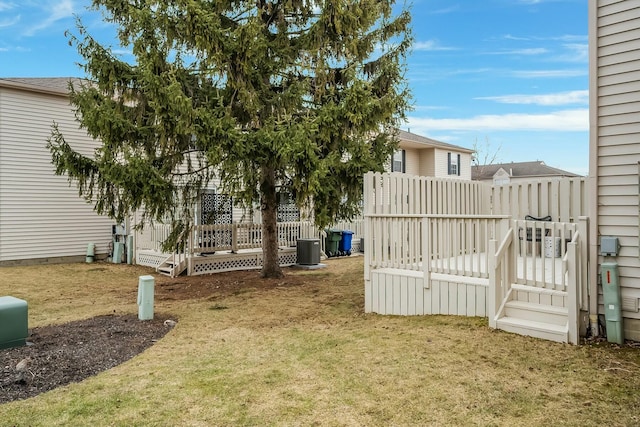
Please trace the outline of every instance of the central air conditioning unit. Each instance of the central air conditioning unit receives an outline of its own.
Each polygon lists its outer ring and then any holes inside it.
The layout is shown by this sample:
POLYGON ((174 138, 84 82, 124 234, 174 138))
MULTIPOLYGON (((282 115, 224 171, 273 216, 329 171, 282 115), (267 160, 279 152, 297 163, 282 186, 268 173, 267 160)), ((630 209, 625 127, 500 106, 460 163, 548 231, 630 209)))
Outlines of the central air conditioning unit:
POLYGON ((316 265, 320 263, 320 239, 297 239, 297 264, 302 265, 316 265))

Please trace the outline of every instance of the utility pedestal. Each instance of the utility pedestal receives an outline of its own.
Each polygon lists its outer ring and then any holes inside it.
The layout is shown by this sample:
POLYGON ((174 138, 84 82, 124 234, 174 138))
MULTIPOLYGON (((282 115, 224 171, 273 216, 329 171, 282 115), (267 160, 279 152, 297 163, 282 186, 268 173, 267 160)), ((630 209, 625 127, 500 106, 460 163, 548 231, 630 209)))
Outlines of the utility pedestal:
POLYGON ((619 344, 624 344, 624 337, 622 315, 621 298, 619 282, 618 263, 601 263, 601 269, 602 285, 606 326, 607 341, 619 344))

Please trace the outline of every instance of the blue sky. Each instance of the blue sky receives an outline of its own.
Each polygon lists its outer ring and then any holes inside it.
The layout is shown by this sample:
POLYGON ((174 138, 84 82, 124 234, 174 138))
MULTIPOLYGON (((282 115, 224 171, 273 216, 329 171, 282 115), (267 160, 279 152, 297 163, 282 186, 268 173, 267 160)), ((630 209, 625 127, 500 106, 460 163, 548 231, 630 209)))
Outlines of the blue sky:
MULTIPOLYGON (((408 80, 413 94, 414 110, 408 113, 409 120, 403 129, 442 141, 470 148, 477 142, 483 153, 497 152, 500 162, 540 160, 551 166, 586 175, 588 170, 588 33, 587 0, 413 0, 412 9, 415 44, 408 62, 408 80)), ((65 29, 75 30, 74 14, 81 16, 86 27, 98 39, 112 43, 113 28, 102 22, 98 13, 85 10, 91 0, 0 0, 0 77, 30 77, 83 76, 76 64, 79 58, 64 36, 65 29)))

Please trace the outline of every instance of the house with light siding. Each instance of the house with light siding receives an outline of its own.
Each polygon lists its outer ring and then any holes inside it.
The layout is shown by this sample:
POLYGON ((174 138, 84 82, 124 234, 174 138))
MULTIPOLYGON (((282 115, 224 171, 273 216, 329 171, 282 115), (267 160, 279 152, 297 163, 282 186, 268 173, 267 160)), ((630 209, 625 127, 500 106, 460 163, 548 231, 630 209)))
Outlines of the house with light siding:
POLYGON ((85 260, 88 243, 95 243, 96 257, 106 257, 112 237, 112 220, 93 211, 93 206, 79 197, 75 184, 69 185, 66 176, 55 176, 50 153, 46 147, 52 123, 56 122, 70 144, 82 153, 91 154, 99 144, 78 127, 68 96, 69 78, 0 78, 0 266, 28 263, 55 262, 85 260))
POLYGON ((397 136, 399 140, 399 147, 392 157, 388 171, 406 173, 412 175, 471 180, 471 165, 473 150, 459 146, 442 142, 399 129, 397 136))
POLYGON ((600 292, 599 309, 602 318, 604 310, 601 286, 595 285, 601 283, 600 265, 604 262, 618 264, 622 300, 621 304, 624 334, 627 339, 640 340, 640 225, 639 221, 640 169, 640 0, 589 0, 590 92, 590 205, 590 262, 592 287, 600 292), (620 247, 615 255, 603 257, 600 253, 602 239, 607 236, 617 237, 620 247))

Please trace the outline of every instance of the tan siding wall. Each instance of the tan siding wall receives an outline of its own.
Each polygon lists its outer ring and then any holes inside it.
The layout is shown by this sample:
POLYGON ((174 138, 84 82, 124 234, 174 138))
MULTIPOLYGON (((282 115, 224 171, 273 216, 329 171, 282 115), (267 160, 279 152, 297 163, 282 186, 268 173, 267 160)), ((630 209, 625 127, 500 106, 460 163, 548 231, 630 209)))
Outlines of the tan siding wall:
POLYGON ((85 154, 91 153, 97 144, 88 137, 84 131, 79 130, 67 98, 4 88, 0 89, 0 261, 86 255, 87 242, 95 242, 97 254, 106 254, 111 237, 111 219, 94 214, 91 206, 79 198, 75 185, 70 187, 65 177, 54 175, 50 152, 46 148, 46 140, 50 134, 52 121, 57 122, 68 143, 85 154))
POLYGON ((405 149, 405 161, 406 159, 405 173, 413 175, 420 175, 420 154, 419 150, 415 149, 405 149))
MULTIPOLYGON (((597 234, 601 236, 618 236, 622 247, 616 260, 620 266, 620 276, 623 298, 640 298, 640 262, 638 250, 639 239, 638 200, 638 163, 640 159, 640 101, 640 12, 640 1, 634 0, 623 1, 597 0, 595 28, 590 29, 595 32, 597 48, 595 56, 596 63, 591 66, 597 82, 596 104, 590 107, 596 109, 597 155, 598 195, 597 234)), ((640 339, 640 327, 628 332, 632 339, 640 339)), ((639 318, 638 313, 625 311, 623 315, 628 318, 639 318)))
POLYGON ((439 149, 435 149, 434 156, 434 175, 432 176, 439 177, 449 177, 448 173, 447 156, 447 151, 439 149))
POLYGON ((423 176, 435 176, 435 159, 434 155, 435 151, 434 149, 424 149, 420 151, 420 170, 418 175, 423 176))
POLYGON ((466 153, 462 153, 461 156, 461 164, 462 162, 461 169, 462 167, 461 172, 460 179, 471 180, 471 154, 466 153))

